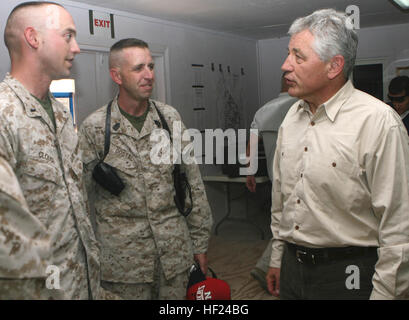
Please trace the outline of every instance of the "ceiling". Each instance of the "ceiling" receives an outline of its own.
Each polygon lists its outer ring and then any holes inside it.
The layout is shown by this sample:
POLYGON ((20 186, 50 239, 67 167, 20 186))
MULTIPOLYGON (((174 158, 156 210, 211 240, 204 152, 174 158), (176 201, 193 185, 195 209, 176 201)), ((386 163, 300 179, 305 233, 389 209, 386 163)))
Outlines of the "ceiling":
POLYGON ((404 23, 409 23, 409 13, 404 13, 392 4, 390 0, 255 0, 75 0, 72 2, 79 2, 128 12, 146 16, 218 31, 229 33, 248 38, 256 39, 275 38, 285 36, 292 21, 299 16, 304 16, 317 9, 332 7, 342 11, 352 4, 358 6, 360 13, 360 28, 384 25, 404 23))

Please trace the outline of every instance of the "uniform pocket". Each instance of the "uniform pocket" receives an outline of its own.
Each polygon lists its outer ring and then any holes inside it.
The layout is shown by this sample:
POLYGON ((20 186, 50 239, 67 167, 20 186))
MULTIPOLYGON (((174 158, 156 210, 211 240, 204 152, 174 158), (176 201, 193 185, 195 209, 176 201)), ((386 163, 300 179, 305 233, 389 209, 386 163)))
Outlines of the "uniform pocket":
POLYGON ((137 167, 133 159, 132 155, 131 155, 121 148, 115 146, 111 146, 111 149, 104 161, 106 163, 113 167, 118 171, 120 171, 120 174, 125 174, 131 176, 137 176, 137 167))
POLYGON ((24 175, 28 176, 32 179, 39 182, 41 184, 47 183, 51 182, 57 185, 62 185, 62 175, 60 174, 60 170, 53 166, 49 164, 35 160, 31 159, 27 161, 26 160, 25 164, 21 167, 21 171, 24 175))
POLYGON ((62 175, 59 169, 49 164, 30 159, 21 166, 20 173, 20 178, 21 186, 29 208, 31 212, 32 212, 46 225, 49 218, 50 210, 55 210, 54 205, 54 200, 63 186, 63 180, 62 175))

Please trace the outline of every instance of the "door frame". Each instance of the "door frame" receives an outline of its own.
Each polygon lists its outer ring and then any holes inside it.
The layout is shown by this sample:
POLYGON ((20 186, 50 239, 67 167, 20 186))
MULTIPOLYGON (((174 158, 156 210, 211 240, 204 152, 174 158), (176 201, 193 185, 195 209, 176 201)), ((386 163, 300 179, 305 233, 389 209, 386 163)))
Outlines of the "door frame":
MULTIPOLYGON (((148 45, 155 62, 155 83, 157 98, 160 101, 171 105, 171 90, 170 86, 169 55, 169 50, 166 46, 158 44, 150 43, 148 45)), ((83 44, 79 44, 80 50, 87 52, 96 52, 109 53, 111 47, 96 46, 92 46, 83 44)), ((99 69, 96 64, 96 80, 99 76, 99 69)), ((97 95, 98 93, 98 87, 97 89, 97 95)))
MULTIPOLYGON (((388 91, 388 81, 385 66, 386 68, 386 64, 387 58, 383 57, 380 57, 376 58, 357 58, 354 66, 368 65, 373 64, 382 64, 383 78, 383 101, 385 101, 385 96, 387 95, 388 91)), ((351 80, 353 80, 353 76, 351 73, 351 80)))

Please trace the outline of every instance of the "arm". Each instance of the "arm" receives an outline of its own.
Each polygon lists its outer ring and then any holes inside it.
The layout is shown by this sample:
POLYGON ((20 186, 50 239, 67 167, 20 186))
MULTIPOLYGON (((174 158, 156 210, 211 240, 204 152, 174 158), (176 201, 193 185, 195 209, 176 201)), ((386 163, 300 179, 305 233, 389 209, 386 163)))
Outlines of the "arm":
MULTIPOLYGON (((247 144, 246 153, 247 158, 248 157, 249 161, 247 165, 247 167, 251 167, 251 165, 253 161, 257 161, 256 156, 252 151, 253 145, 254 143, 258 143, 261 138, 261 137, 256 134, 251 130, 249 143, 247 144)), ((246 185, 249 191, 251 192, 255 192, 256 190, 256 183, 255 176, 253 175, 247 175, 246 180, 246 185)))
POLYGON ((47 299, 55 292, 45 289, 46 275, 46 269, 49 264, 47 261, 50 250, 49 236, 45 228, 37 218, 30 213, 16 177, 12 169, 6 160, 0 156, 0 258, 0 299, 47 299))
MULTIPOLYGON (((182 170, 186 172, 187 179, 191 187, 193 207, 191 212, 186 219, 193 245, 194 254, 194 258, 200 265, 202 270, 206 275, 208 262, 207 259, 207 251, 213 219, 207 198, 205 189, 199 168, 195 161, 189 161, 186 163, 182 158, 182 170)), ((182 124, 182 153, 191 142, 190 136, 183 123, 182 124)), ((180 120, 180 116, 176 120, 180 120)))
POLYGON ((373 279, 373 288, 371 299, 409 298, 409 283, 407 275, 409 250, 409 152, 407 136, 399 126, 393 126, 377 139, 378 143, 368 158, 366 169, 368 184, 371 193, 373 213, 379 218, 379 238, 378 261, 375 267, 375 273, 373 279))
POLYGON ((83 180, 84 188, 86 191, 84 195, 84 200, 87 206, 87 210, 95 233, 95 221, 94 208, 92 205, 94 201, 95 180, 92 177, 92 171, 99 159, 93 143, 84 126, 81 126, 78 136, 79 136, 79 147, 81 151, 83 164, 83 180))
POLYGON ((280 281, 280 273, 281 261, 283 250, 283 241, 279 239, 278 235, 280 222, 282 214, 283 203, 282 199, 281 188, 280 161, 280 157, 281 153, 280 149, 281 141, 281 130, 280 128, 277 140, 277 146, 275 152, 273 167, 273 176, 274 178, 272 192, 271 226, 273 238, 272 245, 272 253, 270 263, 270 267, 266 277, 268 289, 272 295, 277 296, 279 295, 280 281))
POLYGON ((53 293, 45 289, 46 269, 49 264, 50 252, 50 237, 44 225, 31 213, 16 174, 15 169, 18 163, 18 145, 23 142, 17 140, 16 127, 15 129, 13 114, 6 117, 0 116, 0 150, 0 299, 48 299, 53 293))

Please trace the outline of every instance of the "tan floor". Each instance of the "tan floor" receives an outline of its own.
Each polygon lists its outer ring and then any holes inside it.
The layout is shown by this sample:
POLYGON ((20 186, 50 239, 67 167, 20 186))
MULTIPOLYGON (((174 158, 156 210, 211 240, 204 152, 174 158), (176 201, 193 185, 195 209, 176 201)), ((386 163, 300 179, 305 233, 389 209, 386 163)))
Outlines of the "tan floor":
POLYGON ((212 235, 210 242, 208 254, 209 264, 219 279, 225 280, 230 285, 231 289, 232 300, 278 300, 269 294, 260 286, 258 281, 253 278, 250 273, 268 244, 268 240, 239 240, 226 238, 219 236, 212 235))

